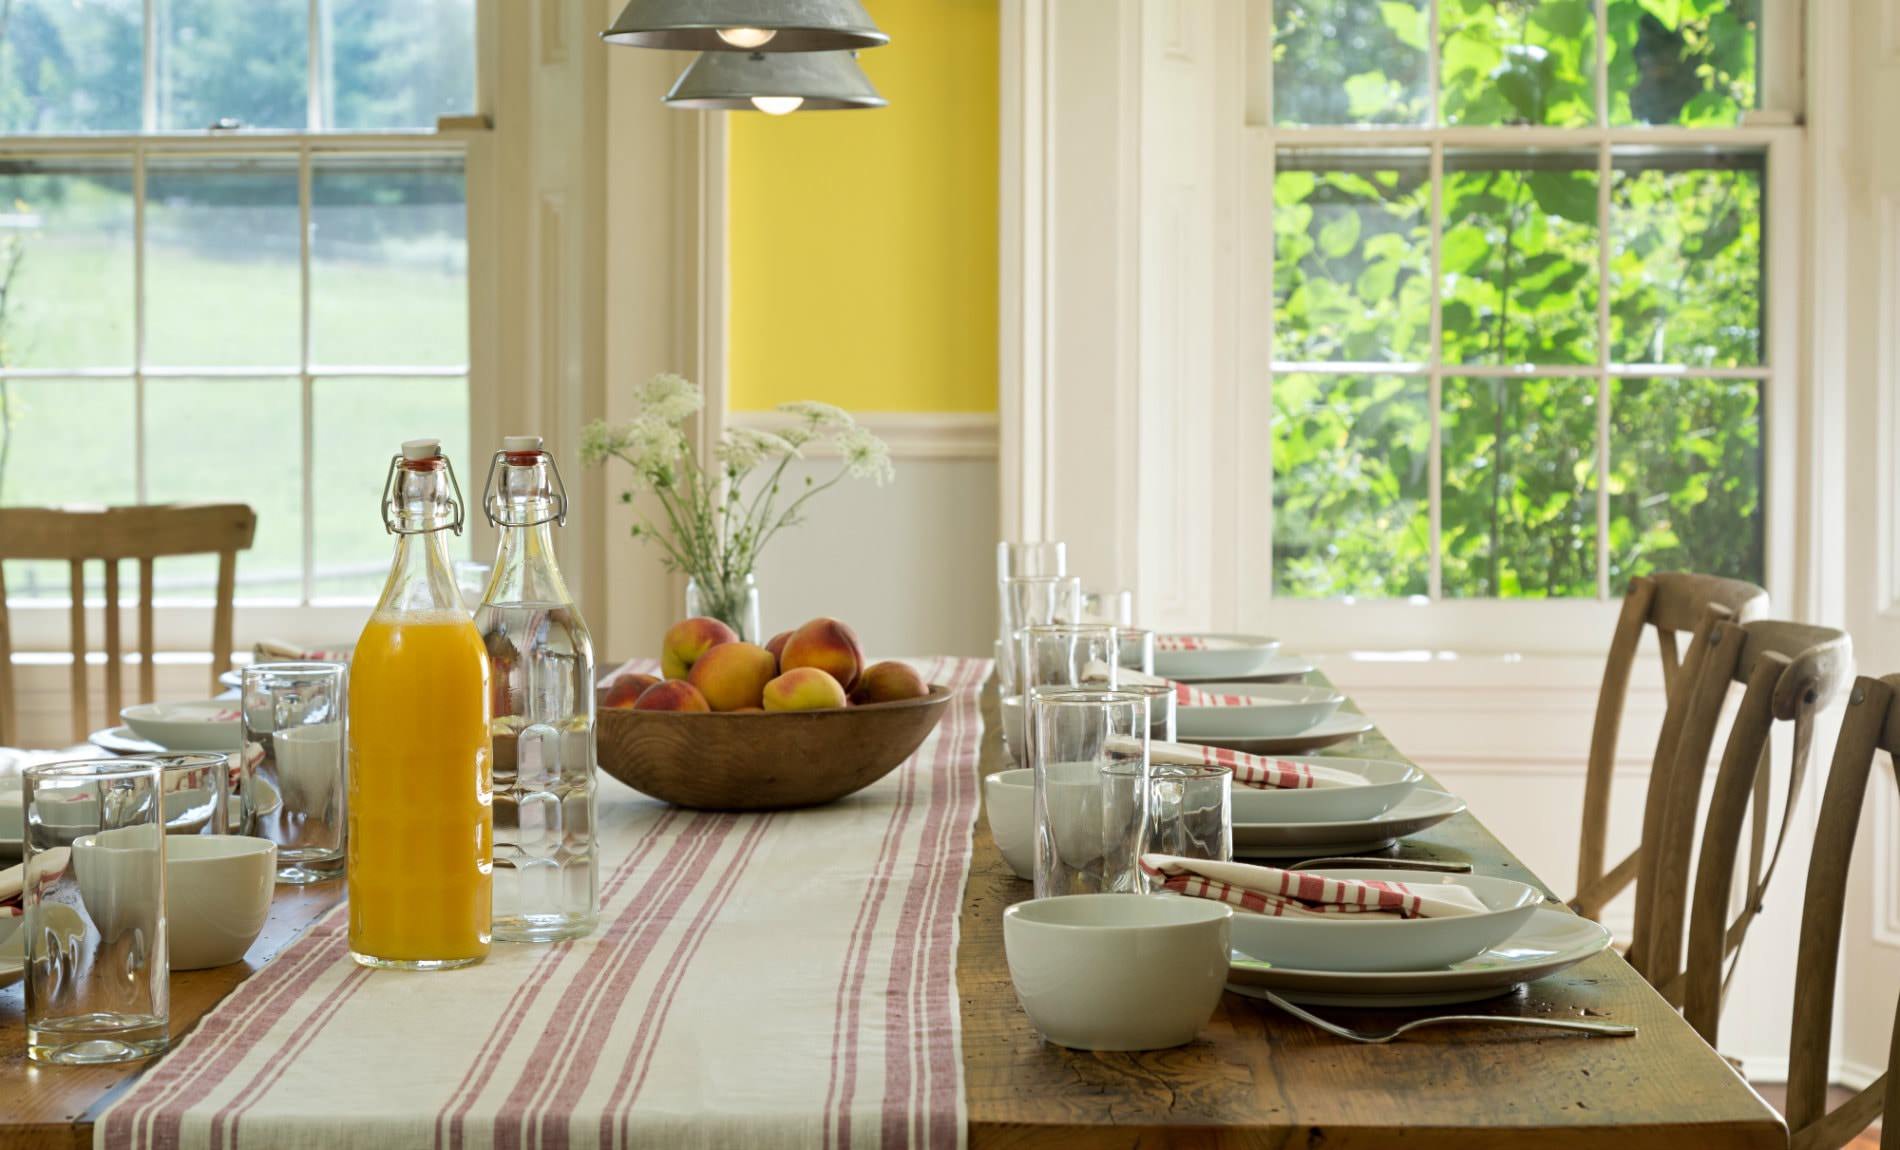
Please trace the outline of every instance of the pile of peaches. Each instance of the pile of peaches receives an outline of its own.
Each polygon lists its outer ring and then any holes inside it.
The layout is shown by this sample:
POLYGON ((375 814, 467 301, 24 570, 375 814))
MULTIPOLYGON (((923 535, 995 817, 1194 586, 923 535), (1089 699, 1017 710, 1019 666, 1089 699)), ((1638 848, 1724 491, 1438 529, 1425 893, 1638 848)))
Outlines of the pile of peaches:
POLYGON ((824 710, 925 697, 930 690, 916 671, 902 662, 888 661, 866 665, 854 631, 841 621, 824 616, 777 635, 763 646, 742 641, 729 625, 710 617, 694 617, 675 624, 664 635, 661 657, 662 678, 634 672, 623 673, 600 687, 603 708, 689 712, 782 712, 824 710))

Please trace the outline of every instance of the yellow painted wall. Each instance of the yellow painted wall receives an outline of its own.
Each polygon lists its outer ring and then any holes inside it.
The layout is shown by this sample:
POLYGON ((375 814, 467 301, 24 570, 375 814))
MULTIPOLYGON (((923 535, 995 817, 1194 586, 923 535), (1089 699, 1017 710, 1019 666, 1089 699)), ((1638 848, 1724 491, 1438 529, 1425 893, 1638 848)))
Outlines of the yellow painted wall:
POLYGON ((788 400, 819 399, 859 411, 995 411, 997 403, 998 0, 868 0, 866 7, 892 41, 858 59, 890 107, 876 110, 799 113, 781 117, 729 112, 729 373, 732 410, 760 410, 788 400))

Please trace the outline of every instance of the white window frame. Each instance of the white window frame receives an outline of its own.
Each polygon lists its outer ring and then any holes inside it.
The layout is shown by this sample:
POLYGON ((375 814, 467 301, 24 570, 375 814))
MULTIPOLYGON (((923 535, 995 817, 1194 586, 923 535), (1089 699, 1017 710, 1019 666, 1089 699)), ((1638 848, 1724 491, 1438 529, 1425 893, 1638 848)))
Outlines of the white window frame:
MULTIPOLYGON (((1276 127, 1272 120, 1271 0, 1250 0, 1246 69, 1243 198, 1250 214, 1244 237, 1244 315, 1264 318, 1246 325, 1235 424, 1261 437, 1272 435, 1272 376, 1292 372, 1403 374, 1429 378, 1433 438, 1430 464, 1431 598, 1423 600, 1320 600, 1274 596, 1271 589, 1273 523, 1271 450, 1241 451, 1239 487, 1265 497, 1236 501, 1234 526, 1240 571, 1259 573, 1258 593, 1240 593, 1237 620, 1246 629, 1273 632, 1300 649, 1448 649, 1501 644, 1530 650, 1596 651, 1618 610, 1607 585, 1609 493, 1603 472, 1608 456, 1608 384, 1618 376, 1764 379, 1762 500, 1767 588, 1778 606, 1793 601, 1798 589, 1800 424, 1805 381, 1805 132, 1801 125, 1802 12, 1795 0, 1765 0, 1759 43, 1761 107, 1734 128, 1609 127, 1605 0, 1596 0, 1597 123, 1587 127, 1276 127), (1610 179, 1615 149, 1640 146, 1690 146, 1761 151, 1764 157, 1763 334, 1767 358, 1757 369, 1612 368, 1609 341, 1600 337, 1596 364, 1536 367, 1439 364, 1440 266, 1436 220, 1430 256, 1431 355, 1420 364, 1287 364, 1273 361, 1273 189, 1278 149, 1285 144, 1305 147, 1408 148, 1429 152, 1434 217, 1447 148, 1595 150, 1598 160, 1599 331, 1607 331, 1610 179), (1439 453, 1440 383, 1444 376, 1595 378, 1598 390, 1598 595, 1596 599, 1439 599, 1440 462, 1439 453)), ((1436 117, 1439 97, 1438 52, 1428 52, 1428 99, 1436 117)), ((1439 43, 1438 2, 1432 0, 1429 43, 1439 43)))
MULTIPOLYGON (((500 302, 492 281, 497 267, 495 216, 496 149, 489 145, 498 85, 495 64, 497 0, 475 0, 475 87, 471 115, 439 118, 433 129, 353 132, 323 130, 324 76, 320 63, 321 0, 307 0, 308 122, 304 129, 160 130, 157 123, 155 0, 146 0, 143 28, 142 131, 127 133, 0 136, 0 160, 129 159, 132 172, 134 220, 134 352, 132 365, 122 368, 0 369, 0 374, 19 379, 132 379, 139 411, 135 452, 136 499, 146 500, 147 476, 143 410, 146 379, 233 378, 299 382, 301 398, 301 593, 296 600, 239 596, 234 635, 240 650, 263 637, 328 646, 361 627, 368 601, 314 598, 313 396, 316 379, 359 377, 427 379, 466 378, 472 439, 479 444, 491 440, 498 402, 493 335, 500 302), (326 365, 313 358, 310 290, 312 170, 326 156, 360 156, 380 153, 429 153, 461 156, 464 166, 468 250, 469 355, 462 364, 431 366, 326 365), (295 159, 299 189, 299 355, 297 364, 198 368, 145 364, 145 242, 146 168, 150 159, 215 159, 235 157, 295 159)), ((69 647, 70 599, 11 600, 8 604, 16 651, 63 651, 69 647)), ((203 650, 212 628, 211 601, 171 600, 154 609, 155 644, 158 650, 203 650)), ((104 603, 88 596, 88 635, 102 634, 104 603)), ((476 553, 482 552, 488 534, 471 516, 476 553)), ((456 461, 462 470, 476 473, 479 460, 456 461)), ((479 474, 463 476, 464 489, 479 482, 479 474)))

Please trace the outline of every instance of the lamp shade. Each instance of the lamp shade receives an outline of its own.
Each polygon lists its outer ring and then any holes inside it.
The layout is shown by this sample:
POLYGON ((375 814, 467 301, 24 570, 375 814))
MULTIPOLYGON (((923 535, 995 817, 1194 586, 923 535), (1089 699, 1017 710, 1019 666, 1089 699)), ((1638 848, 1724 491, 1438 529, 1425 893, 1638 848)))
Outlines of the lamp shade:
POLYGON ((679 78, 664 100, 669 106, 693 109, 787 112, 795 109, 826 110, 885 107, 887 101, 880 96, 849 51, 772 54, 721 52, 702 53, 679 78))
POLYGON ((878 47, 888 42, 889 37, 878 29, 858 0, 630 0, 610 29, 600 35, 606 42, 649 48, 723 52, 798 53, 878 47))

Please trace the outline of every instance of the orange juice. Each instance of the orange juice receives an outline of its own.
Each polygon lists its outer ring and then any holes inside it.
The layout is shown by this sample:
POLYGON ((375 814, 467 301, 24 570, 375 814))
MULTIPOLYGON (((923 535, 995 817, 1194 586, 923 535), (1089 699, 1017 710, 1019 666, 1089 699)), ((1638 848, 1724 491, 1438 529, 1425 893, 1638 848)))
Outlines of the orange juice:
POLYGON ((418 969, 442 968, 480 961, 490 949, 492 885, 491 748, 487 658, 469 615, 456 609, 392 613, 384 608, 367 623, 352 657, 349 689, 350 725, 348 870, 350 951, 367 964, 418 969))

